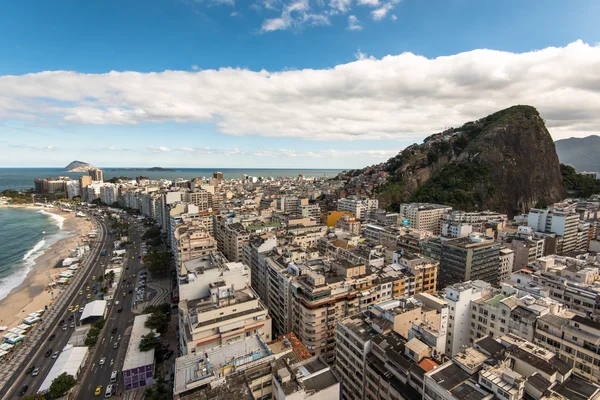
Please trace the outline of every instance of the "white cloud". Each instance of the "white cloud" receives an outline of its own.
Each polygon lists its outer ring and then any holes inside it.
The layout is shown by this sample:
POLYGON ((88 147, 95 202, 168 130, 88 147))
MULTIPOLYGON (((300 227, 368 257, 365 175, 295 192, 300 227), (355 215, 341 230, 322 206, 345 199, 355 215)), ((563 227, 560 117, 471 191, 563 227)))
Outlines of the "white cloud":
POLYGON ((380 1, 378 0, 357 0, 357 4, 360 5, 375 7, 380 5, 380 1))
POLYGON ((291 29, 302 30, 306 25, 310 26, 331 25, 328 16, 324 13, 315 13, 311 12, 311 8, 308 0, 297 0, 284 5, 279 17, 273 18, 265 19, 261 27, 261 32, 268 32, 291 29))
POLYGON ((154 73, 118 72, 87 74, 68 71, 49 71, 18 76, 0 76, 0 120, 36 120, 47 125, 61 119, 63 124, 132 124, 160 122, 201 122, 214 124, 219 132, 229 135, 256 135, 314 140, 391 139, 417 141, 448 126, 457 126, 514 104, 529 104, 538 108, 555 138, 596 134, 600 131, 600 79, 597 73, 600 69, 600 46, 591 46, 578 41, 564 47, 553 47, 521 54, 490 50, 477 50, 431 59, 408 53, 376 59, 371 57, 321 70, 251 71, 239 68, 193 71, 167 71, 154 73))
POLYGON ((194 71, 199 71, 200 69, 201 68, 197 65, 192 65, 191 69, 194 71))
POLYGON ((385 160, 397 154, 401 149, 387 150, 337 150, 299 151, 286 149, 268 150, 253 151, 247 150, 241 150, 237 148, 225 149, 218 149, 205 147, 201 148, 193 148, 185 147, 178 150, 187 153, 206 156, 211 155, 239 156, 258 157, 281 158, 304 158, 319 159, 328 158, 349 157, 372 158, 381 160, 385 160))
POLYGON ((350 15, 348 18, 348 24, 347 29, 350 30, 362 30, 363 28, 360 23, 360 22, 356 16, 354 15, 350 15))
POLYGON ((341 13, 345 13, 349 11, 351 7, 352 1, 353 0, 330 0, 329 2, 329 6, 334 10, 341 13))
POLYGON ((396 15, 392 15, 391 14, 390 19, 394 21, 397 20, 397 16, 396 15))
POLYGON ((382 6, 372 11, 371 13, 373 20, 379 21, 386 17, 386 16, 390 10, 391 11, 394 7, 394 5, 390 3, 387 3, 382 6))
POLYGON ((163 146, 158 146, 160 147, 150 147, 149 150, 154 153, 167 153, 171 152, 171 149, 167 147, 163 146))

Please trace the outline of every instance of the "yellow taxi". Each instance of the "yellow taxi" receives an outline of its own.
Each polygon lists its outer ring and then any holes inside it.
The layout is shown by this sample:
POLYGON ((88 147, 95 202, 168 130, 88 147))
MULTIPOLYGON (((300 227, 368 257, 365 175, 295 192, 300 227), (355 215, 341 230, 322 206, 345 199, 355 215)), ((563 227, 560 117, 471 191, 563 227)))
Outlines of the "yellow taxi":
POLYGON ((91 294, 87 294, 87 299, 90 299, 91 298, 91 294))
POLYGON ((79 305, 76 305, 73 310, 74 311, 78 311, 79 309, 79 305))
POLYGON ((94 393, 95 395, 96 396, 97 396, 101 395, 102 389, 102 385, 98 385, 94 393))
POLYGON ((96 280, 96 276, 92 276, 92 280, 96 280))
POLYGON ((90 291, 90 286, 87 286, 86 289, 86 291, 90 291))
POLYGON ((74 308, 74 306, 69 306, 68 308, 68 312, 72 312, 74 308))
POLYGON ((83 290, 80 290, 79 293, 79 295, 82 295, 83 294, 83 290))

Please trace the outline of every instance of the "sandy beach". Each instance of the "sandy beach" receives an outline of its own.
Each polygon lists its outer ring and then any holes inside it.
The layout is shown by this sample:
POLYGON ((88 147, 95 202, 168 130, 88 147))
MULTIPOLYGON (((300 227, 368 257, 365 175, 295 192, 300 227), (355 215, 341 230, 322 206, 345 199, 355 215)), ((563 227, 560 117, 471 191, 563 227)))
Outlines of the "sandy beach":
MULTIPOLYGON (((21 285, 13 289, 6 298, 0 301, 0 326, 7 326, 9 329, 23 323, 23 319, 29 314, 43 308, 61 295, 59 286, 52 290, 46 290, 53 277, 67 269, 55 267, 59 261, 64 258, 77 247, 84 245, 83 237, 93 229, 93 223, 83 218, 76 218, 74 212, 66 213, 54 208, 43 208, 45 211, 65 217, 62 232, 68 236, 51 245, 42 255, 35 259, 35 264, 21 285)), ((42 208, 29 206, 32 210, 38 210, 42 208)))

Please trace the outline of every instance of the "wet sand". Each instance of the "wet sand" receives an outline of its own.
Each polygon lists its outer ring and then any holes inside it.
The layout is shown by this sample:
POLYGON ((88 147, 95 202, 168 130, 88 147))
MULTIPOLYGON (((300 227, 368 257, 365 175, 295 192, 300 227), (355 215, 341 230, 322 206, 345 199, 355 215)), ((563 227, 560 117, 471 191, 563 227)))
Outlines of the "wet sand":
MULTIPOLYGON (((59 261, 67 257, 69 253, 77 247, 85 245, 83 238, 93 229, 93 223, 83 218, 76 218, 74 212, 67 213, 51 208, 43 208, 44 210, 64 217, 62 233, 69 235, 51 245, 42 255, 35 259, 35 264, 24 280, 22 284, 12 290, 7 297, 0 301, 0 326, 5 326, 9 329, 23 323, 23 319, 29 314, 43 308, 61 295, 61 290, 58 285, 53 289, 48 289, 48 284, 62 272, 67 269, 55 267, 59 261)), ((42 209, 39 207, 30 207, 34 209, 42 209)))

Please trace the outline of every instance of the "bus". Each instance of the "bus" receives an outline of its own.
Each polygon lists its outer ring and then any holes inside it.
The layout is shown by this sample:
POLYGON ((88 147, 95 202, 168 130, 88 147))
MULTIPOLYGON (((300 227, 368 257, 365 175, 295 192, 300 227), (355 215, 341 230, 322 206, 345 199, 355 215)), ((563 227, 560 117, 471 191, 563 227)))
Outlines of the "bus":
POLYGON ((106 249, 103 249, 101 253, 101 256, 106 256, 106 249))

